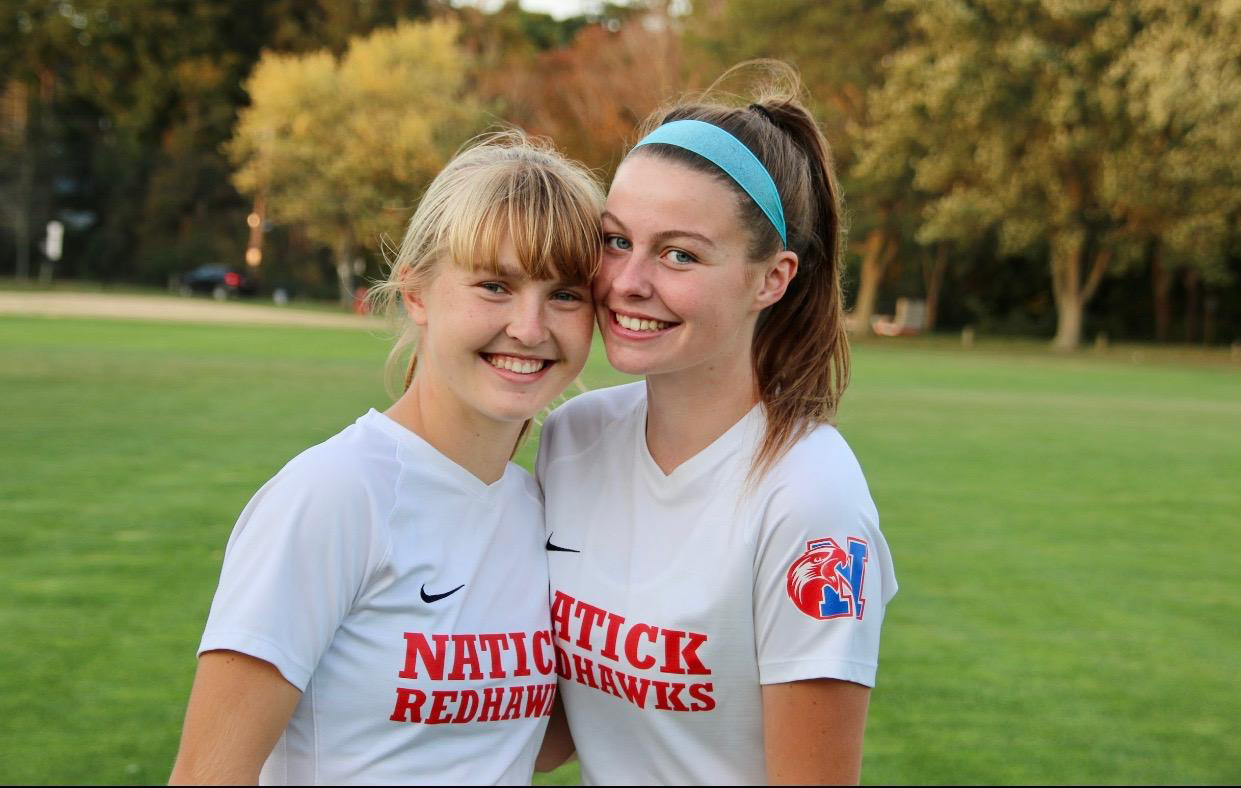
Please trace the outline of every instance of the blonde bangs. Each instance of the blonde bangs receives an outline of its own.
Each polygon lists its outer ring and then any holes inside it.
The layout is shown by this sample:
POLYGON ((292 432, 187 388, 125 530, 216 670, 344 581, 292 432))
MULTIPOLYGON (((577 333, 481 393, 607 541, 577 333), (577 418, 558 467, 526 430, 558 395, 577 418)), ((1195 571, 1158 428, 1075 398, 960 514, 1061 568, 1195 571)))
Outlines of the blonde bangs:
POLYGON ((501 158, 474 172, 467 183, 462 183, 440 224, 441 236, 436 244, 450 262, 467 269, 500 273, 499 255, 504 244, 510 239, 522 273, 534 280, 558 280, 575 285, 587 285, 595 274, 600 260, 602 200, 592 181, 569 169, 532 166, 531 153, 537 159, 548 154, 527 148, 522 159, 501 158))

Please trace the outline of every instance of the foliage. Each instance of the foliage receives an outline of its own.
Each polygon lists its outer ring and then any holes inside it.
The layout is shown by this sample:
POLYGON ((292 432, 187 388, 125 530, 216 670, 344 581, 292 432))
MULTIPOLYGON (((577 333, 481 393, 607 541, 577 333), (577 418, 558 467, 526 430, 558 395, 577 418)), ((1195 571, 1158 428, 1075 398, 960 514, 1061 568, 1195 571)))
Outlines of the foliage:
POLYGON ((421 191, 460 144, 483 126, 478 101, 463 92, 466 74, 457 44, 458 26, 449 20, 402 24, 354 39, 340 58, 325 50, 299 55, 264 54, 246 85, 252 104, 242 112, 228 151, 238 168, 233 181, 244 194, 264 195, 273 221, 301 224, 310 238, 335 249, 343 297, 352 297, 351 270, 359 246, 376 248, 381 234, 398 235, 421 191))
POLYGON ((1203 236, 1192 230, 1205 222, 1216 230, 1215 259, 1223 260, 1228 221, 1235 223, 1239 142, 1236 120, 1241 103, 1234 23, 1222 2, 1192 8, 1145 0, 1102 0, 1025 2, 939 0, 896 5, 910 14, 917 34, 896 53, 871 102, 877 113, 867 130, 859 170, 873 179, 898 179, 900 168, 910 167, 914 187, 928 198, 916 236, 921 243, 973 242, 995 228, 1002 253, 1047 255, 1059 320, 1055 345, 1066 349, 1078 345, 1084 311, 1125 237, 1166 236, 1177 250, 1203 236), (1172 51, 1188 45, 1177 67, 1162 67, 1172 51), (1169 208, 1168 201, 1199 188, 1202 195, 1169 208), (1231 205, 1218 206, 1224 193, 1234 195, 1231 205), (1158 224, 1143 220, 1158 214, 1158 224))
MULTIPOLYGON (((459 21, 460 96, 475 112, 552 137, 568 153, 607 173, 631 142, 635 125, 654 108, 690 88, 701 88, 740 60, 762 56, 788 60, 799 69, 838 160, 850 221, 847 286, 858 325, 899 295, 937 300, 947 328, 969 323, 1048 333, 1058 326, 1064 336, 1103 329, 1115 336, 1219 340, 1241 339, 1241 243, 1238 38, 1241 13, 1236 0, 1019 0, 832 0, 646 0, 625 5, 593 4, 591 14, 558 20, 510 1, 481 7, 442 0, 205 0, 164 4, 154 0, 10 0, 0 22, 0 271, 38 272, 41 230, 52 217, 68 225, 58 276, 158 283, 201 262, 239 262, 247 240, 246 218, 260 194, 238 192, 226 146, 251 99, 243 87, 261 55, 329 53, 340 68, 354 38, 420 18, 459 21)), ((391 232, 418 195, 394 174, 354 159, 364 177, 328 194, 332 209, 345 202, 380 206, 346 244, 322 247, 333 221, 277 225, 263 240, 263 279, 307 292, 331 290, 332 258, 369 258, 379 232, 391 232)))

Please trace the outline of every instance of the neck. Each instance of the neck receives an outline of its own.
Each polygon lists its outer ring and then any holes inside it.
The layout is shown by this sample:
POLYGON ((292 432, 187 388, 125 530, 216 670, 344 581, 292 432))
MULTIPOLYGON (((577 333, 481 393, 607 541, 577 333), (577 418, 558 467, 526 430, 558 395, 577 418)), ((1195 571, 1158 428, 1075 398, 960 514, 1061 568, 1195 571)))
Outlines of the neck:
POLYGON ((708 446, 739 421, 759 400, 757 385, 748 353, 740 353, 724 362, 712 361, 686 371, 648 376, 646 380, 648 402, 646 432, 647 446, 652 458, 664 473, 668 474, 708 446))
POLYGON ((420 375, 416 375, 410 386, 385 414, 420 437, 442 454, 487 484, 492 484, 502 477, 520 432, 521 424, 490 419, 468 408, 452 394, 420 375))

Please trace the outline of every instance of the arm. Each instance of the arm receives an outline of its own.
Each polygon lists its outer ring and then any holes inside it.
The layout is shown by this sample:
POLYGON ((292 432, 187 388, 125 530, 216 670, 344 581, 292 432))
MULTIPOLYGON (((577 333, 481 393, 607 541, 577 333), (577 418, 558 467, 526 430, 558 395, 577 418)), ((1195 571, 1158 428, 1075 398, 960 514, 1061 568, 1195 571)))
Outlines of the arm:
POLYGON ((201 655, 190 695, 180 747, 168 784, 257 784, 260 769, 286 726, 301 697, 300 691, 290 683, 268 662, 233 651, 210 651, 201 655))
POLYGON ((768 782, 774 784, 856 785, 860 777, 863 735, 870 689, 859 684, 831 679, 813 679, 762 686, 763 723, 768 782))
POLYGON ((551 771, 569 760, 575 753, 575 747, 568 724, 561 698, 557 696, 541 748, 536 760, 535 771, 540 772, 551 771))

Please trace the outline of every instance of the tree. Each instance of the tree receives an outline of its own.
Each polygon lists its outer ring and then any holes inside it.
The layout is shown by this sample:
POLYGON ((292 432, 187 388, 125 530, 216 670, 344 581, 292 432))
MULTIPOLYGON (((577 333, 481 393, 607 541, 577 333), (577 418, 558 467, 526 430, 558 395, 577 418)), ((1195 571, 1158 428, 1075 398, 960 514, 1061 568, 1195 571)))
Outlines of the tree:
POLYGON ((1047 251, 1057 315, 1056 348, 1071 349, 1081 341, 1083 309, 1098 288, 1115 251, 1108 241, 1116 223, 1099 190, 1106 157, 1124 140, 1128 127, 1115 108, 1105 104, 1096 87, 1122 50, 1135 25, 1130 4, 1093 0, 1072 3, 1050 0, 1031 2, 934 0, 906 5, 917 33, 893 58, 883 84, 871 99, 880 115, 872 126, 867 155, 874 162, 895 151, 905 151, 912 168, 914 186, 929 197, 917 235, 920 243, 972 242, 994 227, 998 230, 1002 253, 1047 251))
POLYGON ((740 61, 755 58, 782 59, 797 68, 819 115, 824 118, 824 131, 832 145, 853 219, 852 234, 860 238, 849 247, 860 256, 859 279, 851 313, 852 325, 864 330, 870 323, 882 280, 901 249, 903 214, 910 212, 910 174, 902 159, 890 162, 897 166, 863 173, 856 169, 859 140, 874 120, 870 90, 880 83, 888 54, 900 47, 906 35, 906 12, 901 7, 878 0, 851 0, 824 2, 817 0, 736 0, 695 3, 693 18, 686 27, 689 47, 696 56, 696 65, 716 73, 740 61))
MULTIPOLYGON (((1150 267, 1156 339, 1168 340, 1172 321, 1171 290, 1173 277, 1179 270, 1185 278, 1190 302, 1201 283, 1226 284, 1231 277, 1227 266, 1230 249, 1234 252, 1241 213, 1241 83, 1241 7, 1221 2, 1185 4, 1144 0, 1135 6, 1142 28, 1110 68, 1100 88, 1106 101, 1121 107, 1133 129, 1125 144, 1106 161, 1101 190, 1121 225, 1117 240, 1120 260, 1150 267)), ((1188 310, 1186 340, 1194 338, 1199 315, 1188 310)))
POLYGON ((482 114, 476 100, 464 93, 467 60, 457 45, 458 25, 449 19, 403 24, 352 40, 341 58, 326 50, 302 55, 264 54, 246 85, 253 104, 242 112, 228 152, 237 166, 233 183, 247 195, 265 194, 270 218, 276 222, 299 223, 311 239, 333 249, 342 302, 351 300, 354 260, 360 246, 376 242, 382 232, 397 232, 419 195, 457 147, 482 126, 482 114))

